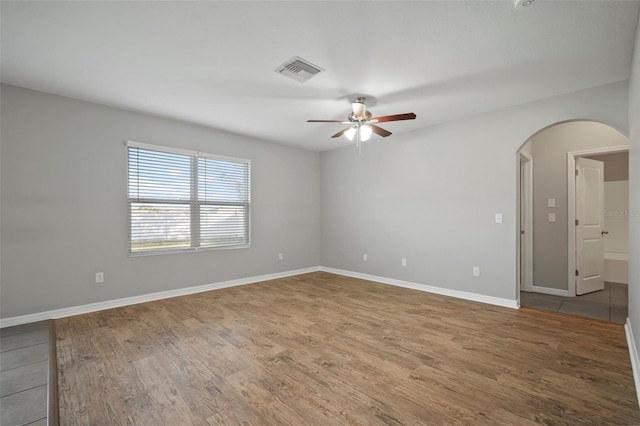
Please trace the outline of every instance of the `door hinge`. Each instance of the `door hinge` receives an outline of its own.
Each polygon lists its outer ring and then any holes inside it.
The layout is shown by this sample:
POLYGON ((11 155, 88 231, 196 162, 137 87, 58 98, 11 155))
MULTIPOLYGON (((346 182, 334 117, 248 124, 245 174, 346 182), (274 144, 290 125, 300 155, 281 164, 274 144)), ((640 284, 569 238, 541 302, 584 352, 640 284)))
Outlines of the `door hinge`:
POLYGON ((577 218, 575 221, 575 226, 579 226, 579 221, 577 218))
POLYGON ((578 176, 579 175, 579 171, 577 168, 575 171, 575 176, 578 176))
POLYGON ((575 275, 576 277, 579 276, 579 270, 576 269, 575 271, 575 275))

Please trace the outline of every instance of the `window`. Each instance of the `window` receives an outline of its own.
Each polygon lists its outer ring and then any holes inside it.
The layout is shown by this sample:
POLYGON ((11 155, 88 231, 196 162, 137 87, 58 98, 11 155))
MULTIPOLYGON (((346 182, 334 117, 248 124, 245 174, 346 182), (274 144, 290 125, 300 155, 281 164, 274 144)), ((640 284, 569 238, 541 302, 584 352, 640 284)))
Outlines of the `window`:
POLYGON ((128 193, 129 215, 129 254, 136 254, 183 251, 211 248, 227 248, 248 247, 250 240, 250 161, 183 150, 162 147, 134 142, 128 142, 128 193))

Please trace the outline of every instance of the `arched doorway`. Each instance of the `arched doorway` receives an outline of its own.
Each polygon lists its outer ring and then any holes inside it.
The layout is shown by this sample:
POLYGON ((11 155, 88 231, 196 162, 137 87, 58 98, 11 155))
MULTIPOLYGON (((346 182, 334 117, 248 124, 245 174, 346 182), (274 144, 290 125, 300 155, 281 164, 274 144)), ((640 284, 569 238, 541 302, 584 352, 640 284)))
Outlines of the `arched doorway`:
MULTIPOLYGON (((606 236, 604 228, 599 242, 590 237, 588 251, 581 252, 580 244, 576 245, 576 236, 580 236, 580 229, 576 227, 576 216, 581 214, 576 208, 575 173, 577 159, 600 155, 599 162, 606 159, 601 156, 628 151, 628 138, 618 130, 606 124, 590 120, 573 120, 553 124, 542 129, 527 139, 517 151, 518 165, 518 258, 519 291, 525 291, 521 295, 521 305, 621 322, 626 319, 626 312, 611 305, 611 300, 621 304, 621 290, 616 287, 616 295, 612 298, 606 279, 605 267, 600 272, 593 262, 596 244, 604 245, 606 236), (599 274, 604 286, 580 292, 580 282, 594 283, 599 274), (576 297, 583 292, 590 295, 576 297), (605 298, 608 305, 604 306, 605 298)), ((604 209, 598 208, 599 218, 604 216, 604 209)))

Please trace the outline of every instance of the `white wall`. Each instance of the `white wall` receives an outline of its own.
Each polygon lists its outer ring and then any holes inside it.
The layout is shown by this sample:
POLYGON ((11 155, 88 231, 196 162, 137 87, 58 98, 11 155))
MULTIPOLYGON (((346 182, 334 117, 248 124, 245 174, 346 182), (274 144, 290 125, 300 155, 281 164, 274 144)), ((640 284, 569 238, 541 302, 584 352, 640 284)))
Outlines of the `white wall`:
POLYGON ((557 122, 574 119, 591 119, 608 123, 626 133, 628 125, 628 88, 625 81, 440 125, 409 133, 397 133, 387 140, 374 138, 364 146, 360 156, 353 146, 322 153, 321 161, 322 193, 322 265, 357 272, 508 299, 516 300, 516 178, 518 171, 517 151, 526 140, 539 130, 557 122), (504 223, 499 225, 494 222, 495 212, 504 214, 504 223), (481 267, 481 277, 472 277, 472 266, 481 267), (408 265, 402 268, 400 260, 407 257, 408 265), (368 262, 362 262, 362 253, 368 253, 368 262))
POLYGON ((605 252, 620 253, 628 253, 629 245, 629 203, 629 181, 610 181, 604 183, 604 207, 605 211, 604 224, 604 229, 609 232, 604 238, 604 248, 605 252))
POLYGON ((1 205, 1 317, 5 318, 149 293, 315 266, 319 264, 319 213, 320 155, 316 153, 243 137, 185 123, 74 100, 53 95, 2 85, 1 205), (125 139, 252 159, 252 247, 247 249, 218 250, 128 258, 127 253, 126 154, 123 143, 125 139), (105 283, 97 286, 94 278, 97 271, 105 272, 105 283), (285 260, 278 261, 277 252, 285 252, 285 260))
POLYGON ((533 182, 533 230, 534 260, 533 277, 535 286, 567 290, 568 241, 567 170, 567 153, 573 151, 610 146, 628 145, 628 138, 618 131, 607 125, 595 122, 578 121, 559 124, 543 130, 532 137, 532 145, 534 161, 533 182), (556 222, 548 222, 548 213, 556 213, 556 222), (556 207, 548 208, 548 198, 554 198, 556 207))
MULTIPOLYGON (((640 26, 637 27, 636 34, 633 63, 630 77, 629 94, 629 116, 630 134, 629 168, 630 194, 629 207, 632 212, 640 212, 640 26)), ((629 246, 629 320, 633 331, 636 348, 636 353, 640 353, 640 217, 636 216, 629 220, 630 231, 629 246)), ((640 383, 636 383, 637 389, 640 389, 640 383)))

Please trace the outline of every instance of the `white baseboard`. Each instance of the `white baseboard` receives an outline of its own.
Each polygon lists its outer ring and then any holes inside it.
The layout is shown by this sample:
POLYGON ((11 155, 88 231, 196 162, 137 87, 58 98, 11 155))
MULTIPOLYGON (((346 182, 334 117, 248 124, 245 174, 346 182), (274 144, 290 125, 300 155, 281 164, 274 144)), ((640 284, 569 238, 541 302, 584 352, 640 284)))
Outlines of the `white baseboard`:
POLYGON ((14 326, 34 322, 65 317, 99 311, 124 306, 186 295, 265 281, 319 271, 324 271, 336 274, 407 288, 468 300, 515 309, 519 308, 518 301, 500 298, 421 284, 344 270, 318 266, 307 268, 239 279, 197 286, 159 292, 89 304, 0 319, 0 328, 14 326))
POLYGON ((640 407, 640 361, 638 352, 638 348, 635 343, 631 324, 628 317, 625 326, 625 330, 629 352, 630 358, 636 390, 636 394, 638 401, 640 407))
POLYGON ((221 282, 153 293, 95 303, 53 310, 37 313, 19 316, 0 319, 0 328, 2 328, 45 320, 61 318, 135 304, 192 294, 225 288, 249 284, 308 273, 319 271, 321 267, 312 267, 301 269, 288 271, 221 282))
POLYGON ((533 285, 531 289, 532 292, 541 293, 551 295, 567 297, 569 296, 569 294, 568 290, 564 290, 546 287, 538 286, 533 285))
POLYGON ((518 301, 461 291, 448 289, 422 284, 377 276, 356 272, 326 267, 320 267, 320 270, 323 271, 340 275, 372 281, 421 291, 448 296, 461 299, 473 301, 515 309, 519 308, 518 301))

